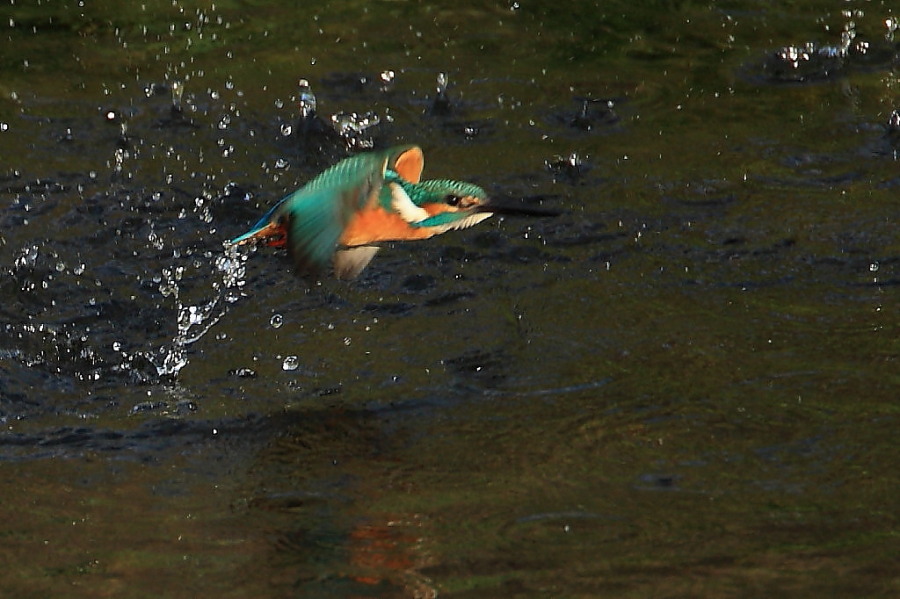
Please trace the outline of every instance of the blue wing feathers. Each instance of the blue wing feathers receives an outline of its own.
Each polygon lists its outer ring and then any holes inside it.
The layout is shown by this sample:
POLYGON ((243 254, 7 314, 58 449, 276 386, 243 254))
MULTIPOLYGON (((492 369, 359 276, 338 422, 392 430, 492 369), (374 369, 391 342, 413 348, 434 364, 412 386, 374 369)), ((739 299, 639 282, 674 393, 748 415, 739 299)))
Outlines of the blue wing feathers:
MULTIPOLYGON (((379 198, 385 179, 385 168, 392 169, 401 155, 416 146, 402 146, 379 152, 360 154, 346 159, 326 170, 310 181, 303 187, 282 198, 263 215, 250 231, 232 240, 233 245, 252 238, 271 223, 281 223, 287 228, 288 248, 293 259, 301 270, 323 271, 330 266, 339 244, 340 236, 354 215, 371 201, 390 201, 389 197, 379 198)), ((389 177, 397 177, 396 172, 390 171, 389 177)))

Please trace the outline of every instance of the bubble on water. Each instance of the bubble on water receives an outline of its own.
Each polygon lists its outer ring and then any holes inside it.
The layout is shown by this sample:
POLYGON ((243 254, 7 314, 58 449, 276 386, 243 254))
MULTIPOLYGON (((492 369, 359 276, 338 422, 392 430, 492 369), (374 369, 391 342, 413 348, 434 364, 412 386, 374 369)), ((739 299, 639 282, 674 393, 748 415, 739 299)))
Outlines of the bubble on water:
POLYGON ((273 328, 278 329, 283 325, 284 321, 282 314, 274 314, 270 320, 270 324, 273 328))
POLYGON ((291 125, 289 124, 282 124, 281 129, 281 134, 286 137, 290 136, 292 134, 293 130, 291 125))
POLYGON ((874 273, 878 271, 880 267, 879 263, 877 262, 871 262, 869 266, 869 271, 874 273))
POLYGON ((284 358, 282 365, 282 369, 285 371, 294 371, 298 369, 299 365, 299 360, 297 356, 293 355, 289 355, 284 358))

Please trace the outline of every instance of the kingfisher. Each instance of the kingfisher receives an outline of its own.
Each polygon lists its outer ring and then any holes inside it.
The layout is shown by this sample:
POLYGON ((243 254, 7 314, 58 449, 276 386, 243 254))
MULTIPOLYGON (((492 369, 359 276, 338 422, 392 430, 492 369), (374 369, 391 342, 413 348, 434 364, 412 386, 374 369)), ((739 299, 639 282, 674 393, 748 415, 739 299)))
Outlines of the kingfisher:
POLYGON ((380 243, 426 239, 451 230, 470 227, 496 214, 515 214, 537 216, 554 216, 557 212, 529 207, 505 205, 490 201, 484 189, 472 183, 443 179, 421 180, 425 156, 417 145, 405 145, 349 157, 329 168, 302 187, 280 200, 246 233, 230 241, 227 245, 259 244, 277 247, 286 247, 300 274, 320 274, 331 268, 336 279, 355 279, 377 253, 380 243))

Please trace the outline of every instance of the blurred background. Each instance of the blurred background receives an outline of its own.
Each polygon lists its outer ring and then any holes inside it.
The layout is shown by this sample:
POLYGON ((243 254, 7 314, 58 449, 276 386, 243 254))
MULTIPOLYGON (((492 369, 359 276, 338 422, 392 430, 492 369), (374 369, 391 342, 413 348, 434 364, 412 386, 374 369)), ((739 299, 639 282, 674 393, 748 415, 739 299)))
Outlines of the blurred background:
POLYGON ((405 1, 299 3, 242 1, 67 2, 6 2, 0 9, 0 472, 2 530, 0 595, 21 597, 247 597, 608 597, 898 596, 897 487, 898 371, 900 16, 884 2, 456 2, 450 5, 405 1), (425 149, 425 177, 467 179, 497 196, 564 212, 551 219, 499 218, 425 242, 388 245, 357 281, 309 283, 293 275, 287 256, 272 249, 226 251, 222 243, 245 231, 272 204, 344 156, 408 142, 425 149))

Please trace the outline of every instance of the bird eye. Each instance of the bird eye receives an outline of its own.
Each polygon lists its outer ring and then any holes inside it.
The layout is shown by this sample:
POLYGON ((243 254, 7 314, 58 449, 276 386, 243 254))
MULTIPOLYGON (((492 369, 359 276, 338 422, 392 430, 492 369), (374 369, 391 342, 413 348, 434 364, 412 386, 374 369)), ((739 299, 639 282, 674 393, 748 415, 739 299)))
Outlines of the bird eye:
POLYGON ((445 196, 445 203, 451 206, 456 206, 461 202, 461 197, 457 195, 453 194, 449 194, 445 196))

